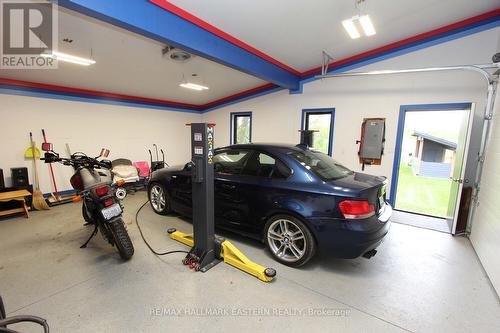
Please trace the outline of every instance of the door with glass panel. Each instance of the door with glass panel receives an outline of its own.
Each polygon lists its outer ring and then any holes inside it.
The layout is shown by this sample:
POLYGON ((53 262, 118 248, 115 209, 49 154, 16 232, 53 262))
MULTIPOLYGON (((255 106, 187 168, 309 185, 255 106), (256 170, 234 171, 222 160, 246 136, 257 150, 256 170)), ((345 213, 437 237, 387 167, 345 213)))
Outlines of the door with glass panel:
POLYGON ((470 137, 471 115, 470 104, 466 104, 461 108, 457 108, 452 104, 447 109, 445 105, 427 106, 419 108, 416 106, 402 110, 401 117, 402 132, 398 136, 398 147, 396 151, 397 161, 395 165, 396 170, 393 181, 395 183, 392 195, 394 197, 393 204, 396 210, 422 215, 430 218, 425 219, 427 228, 454 233, 457 221, 459 204, 465 176, 466 159, 470 137))

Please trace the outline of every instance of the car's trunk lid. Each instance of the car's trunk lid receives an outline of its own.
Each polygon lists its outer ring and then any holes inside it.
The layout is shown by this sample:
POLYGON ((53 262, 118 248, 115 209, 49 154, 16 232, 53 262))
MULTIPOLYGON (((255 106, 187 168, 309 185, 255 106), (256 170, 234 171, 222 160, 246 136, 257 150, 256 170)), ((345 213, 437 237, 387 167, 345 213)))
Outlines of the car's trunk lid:
POLYGON ((328 182, 333 188, 333 190, 343 197, 348 197, 358 199, 366 199, 375 206, 377 212, 382 209, 386 202, 387 178, 383 177, 354 172, 351 174, 339 179, 333 180, 328 182))

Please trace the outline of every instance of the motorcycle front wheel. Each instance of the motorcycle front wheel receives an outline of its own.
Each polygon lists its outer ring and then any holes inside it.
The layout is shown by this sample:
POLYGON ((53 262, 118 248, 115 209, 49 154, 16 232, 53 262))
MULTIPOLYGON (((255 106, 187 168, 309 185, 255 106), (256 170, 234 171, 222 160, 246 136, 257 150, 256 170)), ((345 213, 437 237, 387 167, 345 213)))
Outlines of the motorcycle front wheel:
POLYGON ((114 243, 117 248, 121 258, 124 260, 129 260, 133 256, 134 252, 134 248, 127 231, 123 222, 122 217, 114 220, 109 223, 109 228, 113 236, 114 243))

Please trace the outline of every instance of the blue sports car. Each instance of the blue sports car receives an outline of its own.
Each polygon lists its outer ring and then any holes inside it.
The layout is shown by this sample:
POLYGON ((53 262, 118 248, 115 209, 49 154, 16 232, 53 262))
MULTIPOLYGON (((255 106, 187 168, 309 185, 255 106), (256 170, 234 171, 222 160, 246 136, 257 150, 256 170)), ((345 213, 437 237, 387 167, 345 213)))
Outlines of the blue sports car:
MULTIPOLYGON (((318 251, 340 258, 371 257, 389 230, 392 208, 386 201, 386 178, 354 172, 343 166, 329 156, 300 145, 256 144, 243 144, 216 149, 213 160, 215 172, 215 222, 217 228, 225 229, 263 241, 274 258, 284 264, 296 267, 303 265, 318 251)), ((190 217, 192 204, 190 163, 180 167, 172 167, 155 171, 148 186, 148 192, 152 209, 159 214, 177 213, 190 217)))

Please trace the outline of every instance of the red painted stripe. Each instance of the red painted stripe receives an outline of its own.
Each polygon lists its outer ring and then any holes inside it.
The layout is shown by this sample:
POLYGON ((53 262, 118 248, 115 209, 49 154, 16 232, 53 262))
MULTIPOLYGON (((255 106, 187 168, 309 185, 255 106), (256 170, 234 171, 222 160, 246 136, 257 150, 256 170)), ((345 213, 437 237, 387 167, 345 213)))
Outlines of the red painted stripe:
MULTIPOLYGON (((424 33, 411 37, 365 52, 329 64, 329 68, 339 66, 352 61, 357 60, 385 51, 389 50, 415 42, 447 32, 475 23, 500 15, 500 8, 497 9, 474 17, 473 17, 424 33)), ((301 76, 306 76, 320 71, 322 67, 317 67, 301 73, 301 76)))
MULTIPOLYGON (((478 22, 500 15, 500 8, 471 18, 469 18, 419 35, 418 35, 395 42, 369 51, 334 62, 329 64, 329 68, 339 66, 349 62, 373 55, 374 54, 395 48, 401 46, 446 32, 463 27, 464 26, 478 22)), ((200 106, 203 109, 244 96, 261 91, 275 85, 271 84, 266 84, 235 94, 210 102, 200 106)), ((322 67, 317 67, 299 74, 303 77, 320 71, 322 67)))
POLYGON ((261 58, 270 62, 279 67, 299 76, 302 74, 293 68, 275 59, 261 51, 260 51, 246 43, 219 29, 205 21, 180 8, 165 0, 149 0, 150 2, 192 23, 203 29, 208 31, 225 40, 261 58))
POLYGON ((134 96, 113 93, 107 92, 103 92, 92 90, 81 89, 62 86, 46 84, 16 80, 4 78, 0 78, 0 84, 11 85, 15 86, 31 88, 44 89, 53 91, 66 92, 80 94, 84 94, 99 97, 103 97, 115 99, 119 100, 123 100, 141 102, 153 103, 183 107, 197 109, 200 107, 194 104, 184 103, 157 99, 134 96))
MULTIPOLYGON (((200 105, 148 98, 96 91, 45 84, 0 78, 0 84, 19 86, 31 88, 37 88, 58 91, 85 94, 100 97, 105 97, 122 100, 146 102, 184 107, 196 110, 201 110, 228 101, 253 94, 275 86, 274 84, 270 83, 250 89, 200 105)), ((337 66, 375 54, 384 51, 388 50, 443 33, 474 23, 500 15, 500 8, 495 10, 464 20, 421 34, 405 39, 350 57, 338 61, 330 64, 329 68, 337 66)), ((321 66, 301 73, 301 76, 306 76, 320 71, 321 66)), ((149 0, 155 2, 160 0, 149 0)))

